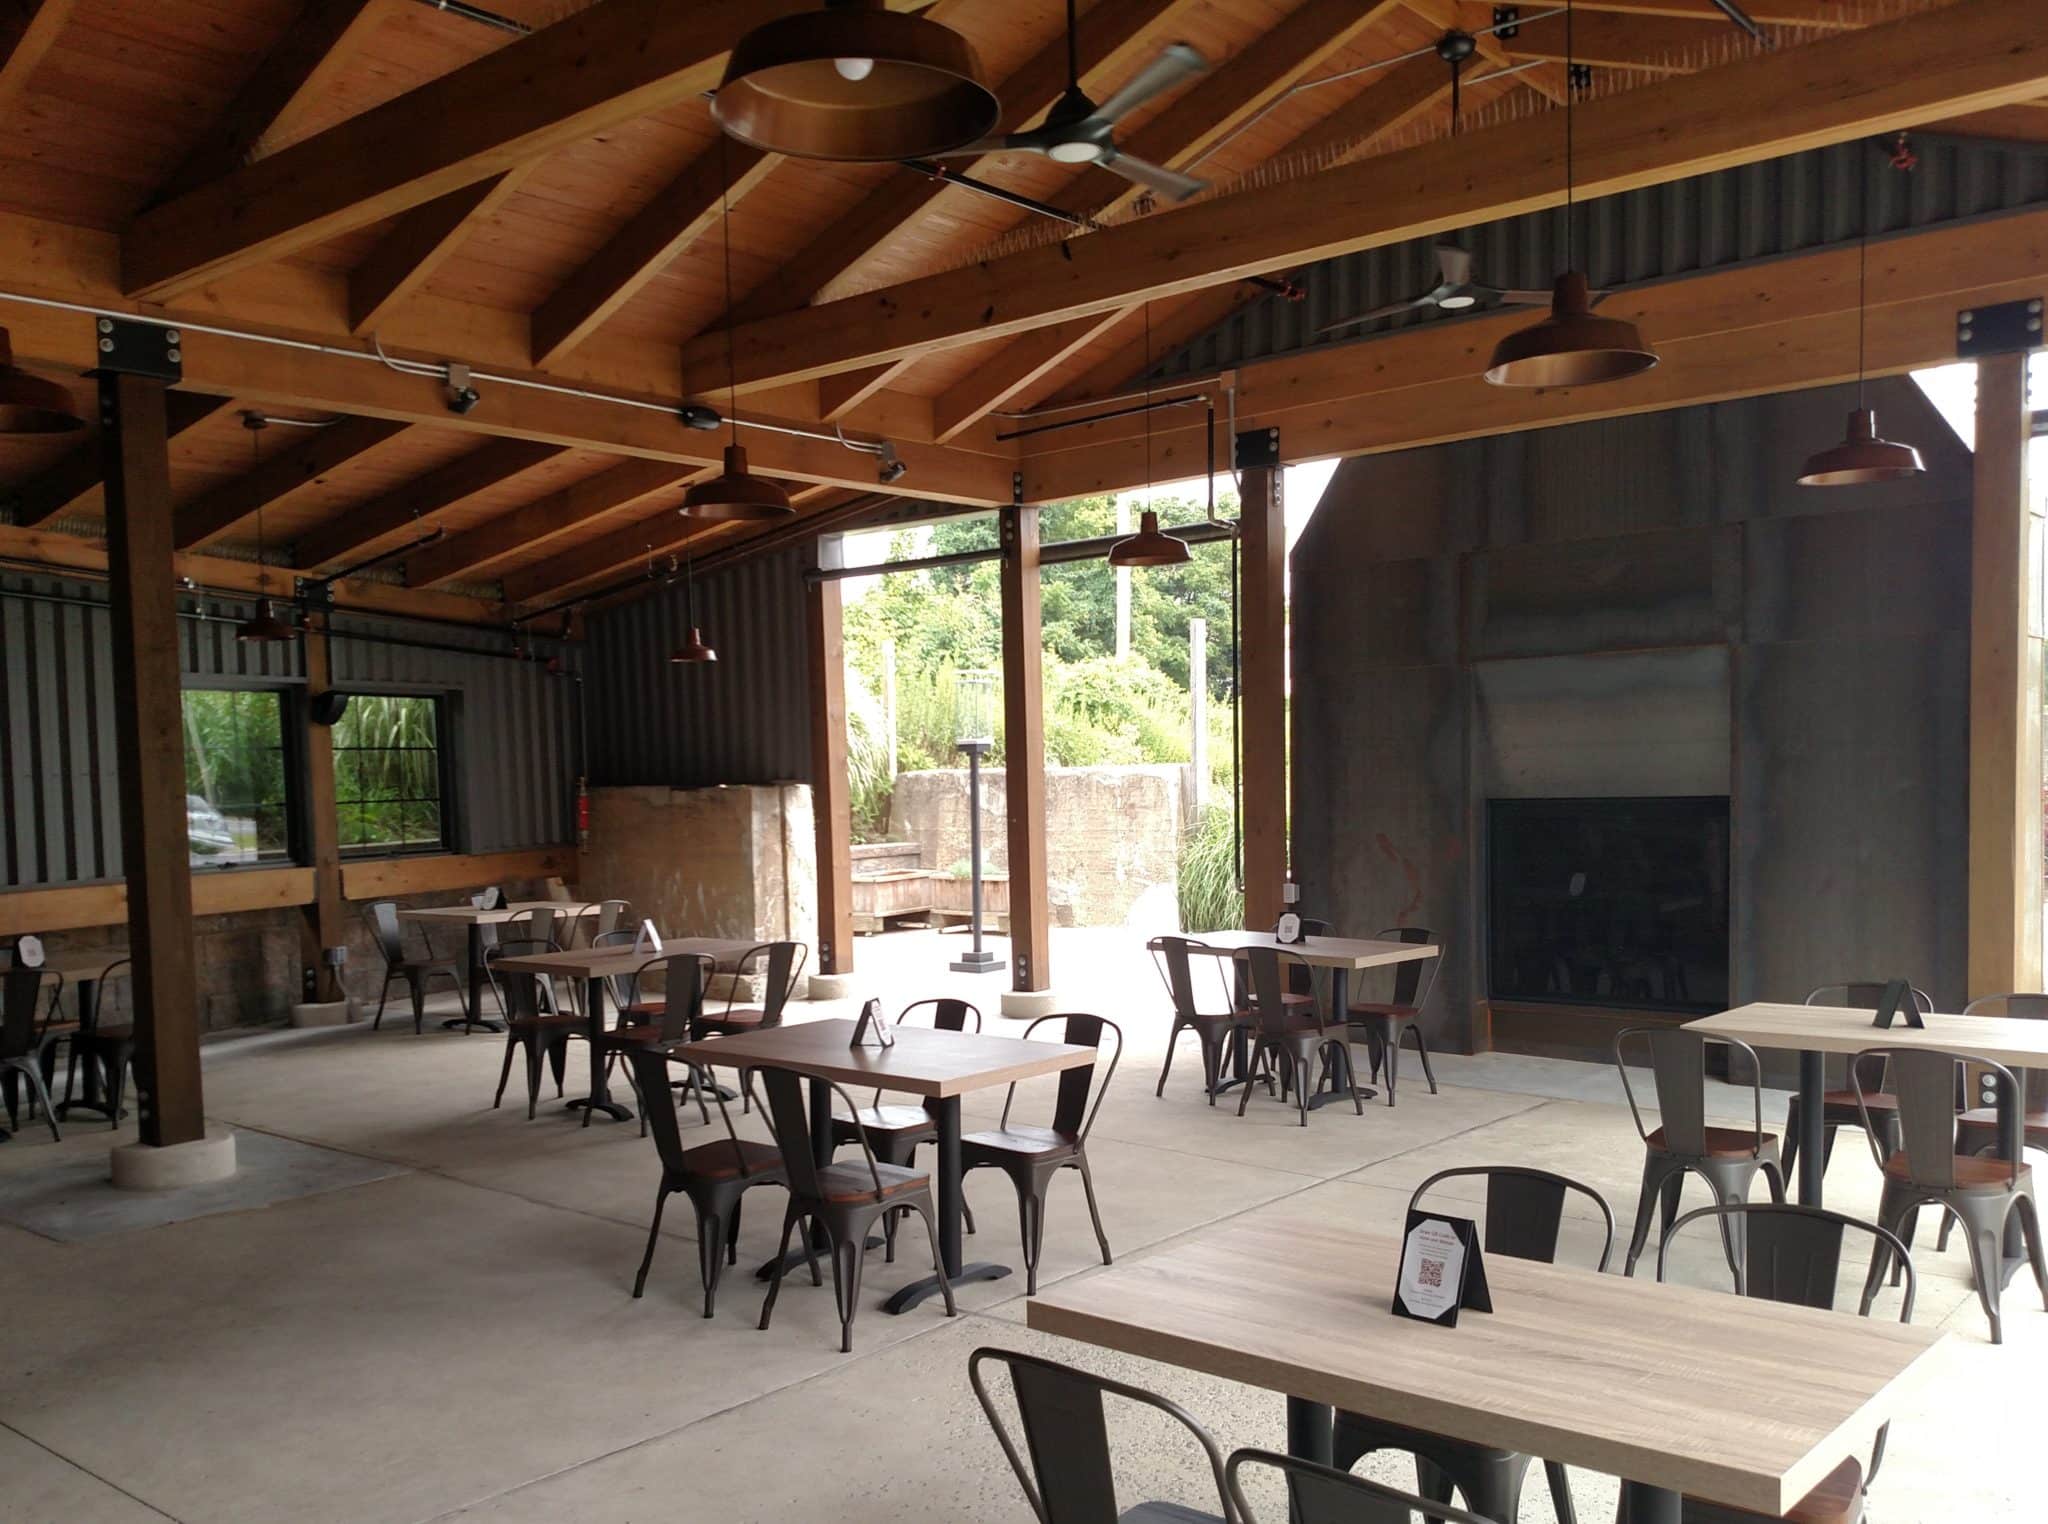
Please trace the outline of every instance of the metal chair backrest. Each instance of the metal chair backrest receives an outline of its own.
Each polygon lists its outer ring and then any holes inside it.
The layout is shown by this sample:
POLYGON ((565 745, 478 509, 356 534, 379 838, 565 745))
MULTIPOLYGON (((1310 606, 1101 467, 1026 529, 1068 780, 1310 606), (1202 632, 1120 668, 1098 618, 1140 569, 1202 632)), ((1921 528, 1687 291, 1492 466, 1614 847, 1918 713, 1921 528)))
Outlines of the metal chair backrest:
MULTIPOLYGON (((1908 1176, 1914 1185, 1943 1188, 1956 1185, 1956 1098, 1962 1072, 1967 1067, 2017 1091, 2017 1079, 2008 1067, 1980 1056, 1950 1050, 1876 1046, 1856 1054, 1849 1073, 1873 1155, 1882 1171, 1885 1164, 1879 1129, 1872 1125, 1860 1073, 1865 1058, 1885 1062, 1891 1092, 1897 1102, 1898 1130, 1908 1176)), ((2017 1184, 2021 1149, 2014 1148, 2008 1161, 2012 1183, 2017 1184)))
MULTIPOLYGON (((1443 960, 1440 953, 1437 957, 1408 960, 1394 965, 1394 987, 1392 1004, 1410 1008, 1420 1013, 1430 997, 1443 960)), ((1384 928, 1375 934, 1375 940, 1395 941, 1409 945, 1440 945, 1440 939, 1432 930, 1419 927, 1384 928)))
MULTIPOLYGON (((1618 1032, 1612 1049, 1635 1125, 1647 1145, 1650 1140, 1629 1076, 1628 1045, 1638 1040, 1648 1048, 1665 1150, 1676 1155, 1699 1156, 1706 1152, 1705 1092, 1707 1039, 1700 1034, 1676 1027, 1635 1027, 1618 1032)), ((1748 1057, 1753 1104, 1752 1156, 1762 1155, 1761 1068, 1755 1051, 1746 1044, 1729 1038, 1715 1041, 1748 1057)))
POLYGON ((485 968, 510 1019, 532 1019, 540 1014, 541 975, 519 972, 500 973, 499 964, 506 958, 528 957, 560 950, 553 941, 534 938, 503 938, 486 952, 485 968))
POLYGON ((648 972, 658 968, 662 971, 664 1004, 657 1024, 657 1041, 664 1043, 680 1042, 688 1037, 695 1023, 702 1019, 706 994, 710 981, 716 970, 716 959, 701 954, 680 953, 665 955, 643 964, 632 977, 637 991, 648 972))
POLYGON ((1485 1252, 1554 1264, 1567 1191, 1585 1195, 1598 1207, 1605 1225, 1605 1238, 1596 1269, 1605 1272, 1613 1248, 1614 1218, 1608 1203, 1596 1189, 1566 1176, 1519 1166, 1476 1166, 1445 1169, 1427 1178, 1411 1195, 1409 1209, 1414 1211, 1432 1188, 1449 1178, 1484 1177, 1487 1187, 1482 1246, 1485 1252))
MULTIPOLYGON (((1863 980, 1822 986, 1808 992, 1803 1003, 1812 1006, 1875 1009, 1881 1004, 1888 986, 1888 981, 1863 980)), ((1867 1092, 1881 1092, 1886 1086, 1886 1072, 1881 1060, 1872 1060, 1860 1070, 1860 1083, 1867 1092)), ((1931 1013, 1934 1008, 1931 997, 1916 986, 1909 986, 1911 997, 1920 1014, 1931 1013)))
POLYGON ((559 912, 547 907, 539 907, 522 912, 500 923, 500 938, 514 940, 555 940, 554 931, 559 912))
MULTIPOLYGON (((1114 1075, 1124 1042, 1120 1027, 1109 1019, 1086 1013, 1060 1013, 1040 1017, 1030 1023, 1022 1035, 1028 1041, 1041 1027, 1051 1023, 1062 1023, 1062 1034, 1057 1040, 1070 1044, 1100 1049, 1105 1031, 1114 1039, 1108 1066, 1102 1073, 1100 1086, 1094 1084, 1099 1062, 1060 1071, 1052 1130, 1084 1142, 1114 1075), (1089 1100, 1092 1087, 1094 1091, 1092 1107, 1089 1100)), ((1008 1088, 999 1126, 1006 1129, 1016 1087, 1013 1082, 1008 1088)))
POLYGON ((612 933, 619 927, 621 919, 630 907, 628 902, 622 899, 608 899, 600 902, 596 914, 593 942, 595 946, 595 939, 612 933))
POLYGON ((741 979, 759 970, 763 980, 761 1029, 780 1026, 786 1004, 791 997, 808 957, 808 945, 791 940, 753 946, 735 964, 735 977, 727 1005, 728 1014, 737 1007, 741 997, 741 979))
MULTIPOLYGON (((670 1085, 672 1071, 668 1057, 655 1049, 635 1048, 628 1053, 641 1106, 665 1171, 672 1175, 689 1174, 674 1095, 670 1085)), ((746 1151, 741 1147, 725 1101, 714 1086, 704 1086, 715 1098, 739 1174, 744 1178, 753 1174, 746 1151)))
POLYGON ((858 1112, 846 1090, 837 1083, 785 1069, 767 1067, 752 1071, 746 1082, 750 1089, 753 1077, 759 1077, 766 1091, 766 1106, 793 1196, 816 1200, 822 1192, 813 1146, 804 1084, 828 1085, 832 1094, 845 1103, 848 1114, 855 1117, 854 1129, 870 1174, 875 1200, 881 1200, 882 1188, 876 1163, 865 1129, 858 1124, 858 1112))
MULTIPOLYGON (((932 1030, 959 1032, 970 1030, 978 1034, 983 1030, 981 1014, 977 1007, 964 1000, 953 997, 940 997, 915 1002, 905 1007, 896 1018, 896 1026, 910 1025, 914 1015, 929 1009, 931 1013, 932 1030)), ((870 1104, 879 1108, 885 1092, 878 1087, 870 1104)))
POLYGON ((1447 1503, 1436 1503, 1308 1459, 1257 1449, 1239 1449, 1226 1462, 1225 1479, 1229 1503, 1238 1524, 1259 1524, 1242 1485, 1242 1471, 1247 1465, 1275 1469, 1286 1480, 1292 1524, 1408 1524, 1417 1519, 1426 1524, 1492 1524, 1483 1517, 1447 1503))
MULTIPOLYGON (((1312 974, 1311 966, 1297 955, 1274 948, 1255 946, 1246 951, 1251 996, 1255 1019, 1262 1032, 1278 1034, 1298 1024, 1302 1007, 1287 1007, 1282 995, 1297 991, 1297 971, 1308 971, 1312 974)), ((1319 1032, 1325 1027, 1321 1002, 1317 999, 1306 1008, 1319 1032)))
MULTIPOLYGON (((612 974, 604 977, 608 992, 615 1009, 622 1010, 640 1000, 639 977, 649 964, 628 974, 612 974)), ((590 946, 592 951, 631 947, 637 939, 636 932, 615 930, 600 933, 593 937, 590 946)))
MULTIPOLYGON (((2048 1020, 2048 994, 2016 992, 1980 997, 1964 1007, 1964 1014, 1987 1015, 2016 1020, 2048 1020)), ((1970 1107, 1994 1107, 1999 1101, 1996 1076, 1966 1065, 1966 1105, 1970 1107)), ((2030 1115, 2048 1114, 2048 1068, 2029 1068, 2020 1072, 2025 1089, 2024 1110, 2030 1115)))
POLYGON ((1119 1516, 1104 1397, 1112 1396, 1154 1409, 1181 1424, 1209 1460, 1223 1517, 1231 1518, 1221 1451, 1194 1417, 1169 1400, 1140 1388, 1037 1356, 985 1346, 973 1352, 969 1361, 969 1381, 1039 1524, 1114 1524, 1119 1516), (982 1369, 991 1363, 1007 1368, 1029 1463, 995 1405, 982 1369))
POLYGON ((45 979, 54 981, 55 993, 60 996, 64 977, 60 972, 42 967, 30 968, 11 964, 4 970, 4 980, 0 980, 0 1059, 24 1058, 35 1052, 38 1042, 37 1012, 45 979))
POLYGON ((364 918, 370 928, 373 940, 388 967, 394 967, 404 961, 403 938, 401 925, 398 919, 398 907, 395 901, 375 901, 364 908, 364 918))

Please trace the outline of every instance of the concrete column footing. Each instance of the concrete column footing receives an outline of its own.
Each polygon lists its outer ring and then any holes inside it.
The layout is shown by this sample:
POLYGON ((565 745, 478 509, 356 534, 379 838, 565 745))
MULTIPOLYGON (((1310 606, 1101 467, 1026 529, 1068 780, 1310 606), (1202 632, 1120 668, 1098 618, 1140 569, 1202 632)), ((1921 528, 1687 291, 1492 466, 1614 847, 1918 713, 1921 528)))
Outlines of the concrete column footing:
POLYGON ((857 976, 851 973, 832 974, 814 973, 808 977, 808 998, 813 1001, 837 1000, 852 998, 858 993, 857 976))
POLYGON ((1000 1015, 1008 1019, 1028 1020, 1056 1013, 1059 1008, 1056 994, 1051 990, 1032 991, 1003 991, 1000 1002, 1000 1015))
POLYGON ((112 1183, 119 1190, 162 1190, 189 1187, 231 1178, 236 1172, 235 1134, 226 1124, 208 1122, 202 1139, 167 1146, 152 1146, 138 1142, 118 1146, 110 1152, 112 1183))

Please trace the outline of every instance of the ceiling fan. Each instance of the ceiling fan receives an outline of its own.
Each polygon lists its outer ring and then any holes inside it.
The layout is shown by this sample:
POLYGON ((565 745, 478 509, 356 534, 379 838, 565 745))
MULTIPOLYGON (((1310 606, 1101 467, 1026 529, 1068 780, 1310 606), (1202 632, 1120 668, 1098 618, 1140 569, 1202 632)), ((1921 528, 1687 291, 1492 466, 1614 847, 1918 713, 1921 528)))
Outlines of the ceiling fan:
POLYGON ((940 157, 964 157, 1003 152, 1031 152, 1067 164, 1094 164, 1177 201, 1186 199, 1206 187, 1207 181, 1122 152, 1114 139, 1117 122, 1147 102, 1208 68, 1208 61, 1195 47, 1176 41, 1099 105, 1079 85, 1074 0, 1067 0, 1068 87, 1037 128, 973 141, 940 157))
MULTIPOLYGON (((1450 245, 1435 246, 1438 280, 1433 288, 1417 296, 1398 301, 1323 326, 1317 333, 1327 333, 1411 311, 1433 307, 1445 311, 1463 311, 1482 304, 1505 307, 1544 307, 1551 304, 1550 291, 1494 287, 1472 280, 1473 256, 1466 250, 1450 245)), ((1594 297, 1604 297, 1607 293, 1597 292, 1594 297)))

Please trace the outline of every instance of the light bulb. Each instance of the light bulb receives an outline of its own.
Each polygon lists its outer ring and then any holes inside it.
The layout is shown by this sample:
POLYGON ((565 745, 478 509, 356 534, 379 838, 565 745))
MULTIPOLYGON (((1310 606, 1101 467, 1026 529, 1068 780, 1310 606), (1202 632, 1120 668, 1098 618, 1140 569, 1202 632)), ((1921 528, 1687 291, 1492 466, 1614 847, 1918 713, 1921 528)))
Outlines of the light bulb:
POLYGON ((1047 156, 1056 162, 1074 164, 1096 162, 1102 158, 1103 150, 1101 145, 1084 139, 1074 139, 1054 143, 1047 150, 1047 156))
POLYGON ((867 79, 872 73, 875 61, 869 57, 839 57, 834 59, 835 70, 843 78, 851 82, 857 82, 867 79))
POLYGON ((1436 305, 1445 310, 1460 310, 1471 307, 1476 304, 1476 298, 1469 294, 1457 294, 1442 298, 1436 305))

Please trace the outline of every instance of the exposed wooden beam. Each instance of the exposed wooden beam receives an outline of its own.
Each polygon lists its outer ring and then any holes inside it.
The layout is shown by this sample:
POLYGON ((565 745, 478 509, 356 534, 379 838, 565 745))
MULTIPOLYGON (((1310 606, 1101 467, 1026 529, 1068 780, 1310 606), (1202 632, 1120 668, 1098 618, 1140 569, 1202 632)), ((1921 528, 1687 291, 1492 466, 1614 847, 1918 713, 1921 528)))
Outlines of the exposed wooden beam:
MULTIPOLYGON (((857 408, 893 384, 914 364, 914 359, 906 358, 855 371, 841 372, 818 381, 818 415, 821 421, 834 422, 841 420, 857 408)), ((939 443, 953 437, 947 434, 939 443)))
POLYGON ((294 546, 293 565, 304 570, 340 561, 376 541, 410 527, 430 529, 434 515, 564 453, 560 447, 517 439, 494 440, 421 476, 381 498, 352 507, 342 515, 305 533, 294 546))
POLYGON ((406 578, 409 587, 426 587, 477 571, 497 559, 549 541, 607 517, 657 492, 673 487, 692 473, 688 469, 666 461, 632 460, 602 471, 407 557, 406 578))
MULTIPOLYGON (((853 926, 851 858, 852 829, 847 754, 847 713, 842 588, 838 579, 819 579, 806 591, 812 774, 817 876, 818 973, 839 976, 853 972, 855 953, 853 926)), ((817 545, 818 564, 838 566, 837 542, 817 545)))
MULTIPOLYGON (((11 493, 15 525, 32 529, 67 514, 98 514, 102 509, 103 456, 96 442, 73 451, 11 493)), ((231 405, 231 399, 175 391, 166 397, 167 437, 172 440, 231 405)))
POLYGON ((532 323, 533 365, 545 367, 584 341, 677 257, 718 224, 723 205, 737 202, 765 180, 781 159, 721 136, 616 232, 535 311, 532 323))
POLYGON ((1505 54, 1513 60, 1572 61, 1593 66, 1659 73, 1690 73, 1763 48, 1722 16, 1717 23, 1649 16, 1624 16, 1597 12, 1573 17, 1568 48, 1566 17, 1556 16, 1528 23, 1512 38, 1498 39, 1505 54))
POLYGON ((1283 471, 1276 467, 1248 469, 1241 473, 1240 532, 1242 559, 1241 667, 1244 924, 1252 928, 1270 928, 1281 912, 1281 893, 1288 866, 1288 796, 1287 621, 1285 602, 1286 540, 1282 491, 1283 471))
POLYGON ((247 517, 301 489, 403 431, 407 424, 382 418, 347 417, 273 453, 246 472, 202 494, 175 511, 174 543, 178 549, 189 549, 223 533, 247 517))
MULTIPOLYGON (((1567 70, 1561 65, 1541 63, 1528 66, 1518 77, 1534 91, 1556 103, 1564 103, 1568 96, 1567 70)), ((1459 9, 1462 0, 1404 0, 1406 8, 1438 29, 1473 29, 1459 9)), ((1482 61, 1496 67, 1513 66, 1500 38, 1489 32, 1474 32, 1476 52, 1482 61)))
MULTIPOLYGON (((1159 214, 1134 222, 739 328, 739 385, 750 390, 1011 334, 1099 311, 1563 203, 1563 133, 1538 132, 1520 121, 1159 214)), ((1580 197, 1610 195, 2039 95, 2048 89, 2048 31, 2029 25, 2033 0, 1966 0, 1955 6, 1847 34, 1827 47, 1796 47, 1582 105, 1576 109, 1575 179, 1580 197)), ((684 348, 685 383, 707 386, 723 370, 724 339, 705 335, 684 348)))
MULTIPOLYGON (((1031 331, 1012 341, 934 400, 934 436, 940 442, 950 441, 1039 381, 1049 372, 1129 315, 1124 309, 1088 315, 1031 331)), ((825 378, 820 388, 836 378, 825 378)))
MULTIPOLYGON (((47 888, 0 891, 0 935, 125 925, 129 916, 128 888, 124 880, 47 888)), ((256 910, 271 910, 309 904, 313 891, 313 871, 305 868, 240 868, 227 872, 204 870, 191 881, 192 908, 195 915, 217 915, 256 910)))
MULTIPOLYGON (((1742 9, 1758 24, 1851 29, 1867 24, 1868 14, 1842 0, 1742 0, 1742 9)), ((1577 0, 1576 9, 1582 11, 1709 21, 1733 29, 1729 17, 1710 0, 1577 0)))
POLYGON ((456 855, 435 854, 348 861, 343 866, 344 894, 351 903, 399 895, 466 889, 497 882, 558 877, 573 880, 578 876, 579 853, 572 844, 508 852, 456 855))
POLYGON ((627 572, 686 549, 695 555, 708 544, 721 543, 745 534, 749 526, 732 523, 707 523, 664 509, 629 522, 590 540, 580 541, 547 560, 506 572, 502 582, 507 603, 537 605, 607 581, 623 580, 627 572))
POLYGON ((257 64, 237 96, 151 198, 152 205, 182 194, 240 169, 266 136, 285 134, 308 103, 318 98, 347 64, 363 40, 390 11, 390 0, 305 0, 279 40, 257 64))
MULTIPOLYGON (((164 300, 243 266, 281 258, 682 101, 715 87, 726 53, 741 34, 765 21, 809 8, 812 0, 706 0, 683 8, 668 0, 605 0, 398 97, 146 211, 130 225, 123 239, 124 287, 129 295, 164 300)), ((893 9, 908 9, 914 0, 886 0, 893 9)))
POLYGON ((1042 574, 1039 510, 1012 506, 1000 512, 1002 555, 999 576, 1004 705, 1006 829, 1008 855, 1011 989, 1022 994, 1050 988, 1049 930, 1051 921, 1048 871, 1043 687, 1042 574))
POLYGON ((76 0, 12 0, 0 10, 0 112, 12 110, 31 75, 47 54, 75 8, 76 0))
MULTIPOLYGON (((917 221, 947 187, 943 181, 906 172, 885 182, 822 231, 750 293, 734 304, 727 321, 737 323, 800 308, 907 226, 917 221)), ((1143 61, 1147 28, 1184 0, 1103 0, 1084 14, 1078 35, 1083 86, 1097 89, 1113 78, 1119 82, 1143 61)), ((1067 82, 1066 39, 1063 31, 995 88, 1004 110, 997 131, 1022 130, 1058 100, 1067 82)), ((971 175, 990 161, 987 157, 956 166, 971 175)))
POLYGON ((449 192, 403 212, 348 278, 349 327, 356 334, 372 333, 450 257, 479 224, 510 198, 533 166, 519 166, 449 192))

